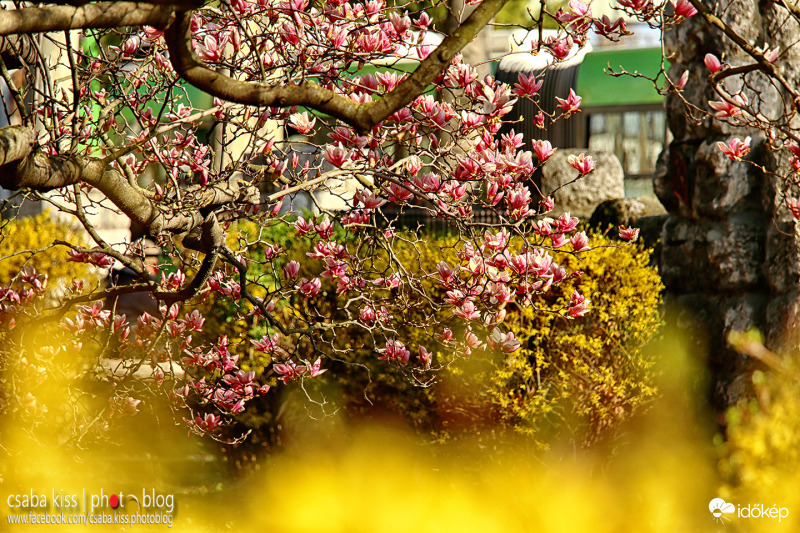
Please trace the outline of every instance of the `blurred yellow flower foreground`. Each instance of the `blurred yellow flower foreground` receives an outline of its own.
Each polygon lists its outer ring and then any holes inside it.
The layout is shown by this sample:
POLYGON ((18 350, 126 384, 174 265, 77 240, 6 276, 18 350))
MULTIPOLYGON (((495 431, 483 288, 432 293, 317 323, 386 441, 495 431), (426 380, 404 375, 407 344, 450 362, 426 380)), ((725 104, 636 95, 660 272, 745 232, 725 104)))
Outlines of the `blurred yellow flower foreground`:
MULTIPOLYGON (((747 478, 738 485, 726 484, 717 471, 712 429, 697 421, 710 418, 697 410, 698 399, 689 391, 699 369, 677 343, 661 343, 661 395, 647 415, 638 419, 619 441, 594 448, 591 452, 553 447, 548 453, 535 455, 522 439, 483 436, 441 444, 423 444, 402 428, 385 425, 358 426, 336 417, 298 422, 286 430, 286 448, 252 469, 244 479, 230 480, 219 474, 220 465, 207 461, 207 446, 178 426, 171 431, 132 426, 111 436, 110 444, 78 452, 71 446, 50 447, 44 427, 20 429, 2 425, 2 531, 57 529, 61 531, 184 531, 191 532, 235 530, 291 532, 488 532, 620 532, 797 531, 800 508, 796 462, 783 464, 783 473, 769 468, 770 481, 759 487, 758 466, 748 462, 747 478), (28 513, 17 504, 33 495, 44 495, 49 508, 33 511, 70 514, 71 496, 79 511, 118 516, 136 513, 136 503, 150 502, 149 511, 164 513, 170 495, 172 527, 162 524, 11 525, 8 518, 28 513), (789 516, 749 518, 739 515, 746 505, 752 515, 754 506, 785 508, 789 516), (734 512, 713 511, 708 504, 718 497, 734 512), (118 509, 110 497, 122 496, 118 509)), ((772 425, 784 436, 800 424, 794 409, 780 408, 772 425)), ((753 443, 734 452, 735 440, 724 451, 726 476, 731 468, 730 458, 748 452, 753 443)))

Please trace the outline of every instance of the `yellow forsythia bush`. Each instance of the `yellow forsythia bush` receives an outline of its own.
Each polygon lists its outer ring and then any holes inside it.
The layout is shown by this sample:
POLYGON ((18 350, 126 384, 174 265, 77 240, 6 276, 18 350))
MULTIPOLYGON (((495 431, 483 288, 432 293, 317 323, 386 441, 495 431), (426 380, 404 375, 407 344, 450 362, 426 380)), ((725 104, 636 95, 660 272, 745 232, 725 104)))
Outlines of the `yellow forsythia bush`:
POLYGON ((718 494, 727 501, 732 501, 738 504, 763 504, 766 508, 775 505, 789 508, 794 513, 800 504, 796 489, 800 480, 800 450, 797 445, 800 440, 800 399, 797 393, 800 382, 800 358, 797 353, 781 357, 781 364, 778 368, 755 371, 752 376, 754 395, 729 408, 726 414, 726 440, 718 436, 719 469, 725 483, 718 494))
POLYGON ((33 266, 38 272, 47 274, 50 281, 58 280, 85 279, 92 269, 88 265, 68 261, 68 248, 64 246, 52 246, 54 241, 59 240, 77 244, 83 244, 83 240, 71 226, 54 221, 46 211, 36 216, 0 221, 0 274, 0 285, 6 285, 26 266, 33 266), (42 250, 34 254, 24 251, 42 250))
MULTIPOLYGON (((485 349, 475 349, 469 358, 459 359, 413 324, 424 323, 428 302, 413 302, 413 294, 402 296, 408 300, 402 311, 407 328, 397 333, 407 346, 425 345, 443 369, 429 374, 413 374, 377 357, 369 332, 357 326, 337 331, 331 342, 337 347, 337 357, 328 361, 329 373, 305 385, 326 390, 327 399, 353 417, 399 416, 418 431, 443 441, 458 434, 477 434, 486 426, 522 433, 544 448, 554 439, 564 439, 587 446, 603 435, 610 435, 655 393, 651 372, 652 362, 641 349, 660 327, 661 281, 654 267, 648 266, 651 252, 639 245, 616 246, 610 239, 594 235, 589 243, 593 250, 576 254, 554 252, 554 260, 569 270, 583 270, 584 274, 561 284, 530 307, 508 306, 504 327, 513 331, 523 347, 511 355, 485 349), (572 320, 547 310, 564 308, 575 288, 591 300, 590 313, 572 320)), ((416 277, 433 301, 445 301, 445 291, 434 274, 440 261, 457 264, 458 238, 435 234, 419 240, 397 238, 393 256, 411 276, 416 277)), ((227 333, 232 344, 247 349, 251 343, 238 338, 244 328, 253 339, 267 333, 263 321, 231 319, 239 310, 215 304, 209 315, 209 326, 205 333, 211 337, 227 333)), ((279 244, 285 252, 284 261, 297 260, 302 267, 298 276, 310 278, 320 275, 306 258, 312 243, 276 228, 266 241, 279 244)), ((294 306, 311 306, 324 317, 341 313, 328 280, 323 280, 323 292, 316 298, 277 303, 276 312, 284 314, 294 306)), ((438 317, 460 334, 451 310, 444 305, 438 317)), ((270 368, 249 357, 242 358, 260 372, 270 368)), ((260 270, 258 258, 250 264, 254 277, 270 274, 260 270)), ((250 242, 258 235, 242 225, 243 237, 250 242)), ((297 346, 299 353, 308 353, 312 346, 297 346)), ((387 260, 379 255, 374 259, 378 265, 387 260)))
POLYGON ((534 436, 545 428, 568 429, 576 440, 586 446, 631 417, 633 412, 655 394, 652 371, 653 361, 642 348, 657 332, 661 324, 661 280, 655 268, 648 265, 651 252, 640 244, 617 246, 609 239, 600 235, 590 235, 590 250, 576 255, 560 254, 554 259, 569 270, 582 270, 584 275, 566 281, 556 290, 545 296, 543 307, 552 309, 566 306, 574 288, 591 300, 589 312, 581 318, 573 319, 527 307, 510 312, 505 322, 522 344, 522 348, 496 365, 487 393, 492 402, 500 407, 503 419, 520 432, 534 436))

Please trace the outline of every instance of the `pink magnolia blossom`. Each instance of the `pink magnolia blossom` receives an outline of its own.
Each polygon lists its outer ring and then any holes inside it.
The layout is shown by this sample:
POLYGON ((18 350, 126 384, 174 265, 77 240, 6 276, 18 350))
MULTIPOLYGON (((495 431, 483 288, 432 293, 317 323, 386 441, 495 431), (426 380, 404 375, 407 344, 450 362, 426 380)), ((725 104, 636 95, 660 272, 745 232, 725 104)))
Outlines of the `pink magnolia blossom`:
POLYGON ((716 55, 709 53, 704 56, 704 64, 712 74, 719 72, 722 68, 722 65, 719 59, 716 55))
POLYGON ((588 312, 588 305, 590 302, 583 296, 575 290, 571 297, 569 306, 568 313, 571 318, 576 318, 582 316, 588 312))
POLYGON ((302 113, 297 113, 290 116, 289 120, 293 127, 301 134, 306 135, 310 133, 313 129, 316 123, 316 118, 309 119, 307 111, 302 113))
POLYGON ((419 173, 423 166, 422 160, 416 155, 412 155, 407 158, 404 167, 411 175, 415 175, 419 173))
POLYGON ((465 335, 465 345, 469 348, 477 348, 481 346, 480 340, 475 333, 471 331, 467 331, 465 335))
POLYGON ((304 235, 314 230, 313 222, 311 225, 301 216, 295 221, 294 226, 300 235, 304 235))
POLYGON ((529 189, 521 184, 517 184, 514 188, 508 191, 505 198, 508 207, 509 215, 513 220, 519 220, 526 217, 533 212, 528 208, 531 200, 529 189))
POLYGON ((450 268, 448 264, 444 261, 440 261, 437 265, 437 269, 438 273, 443 285, 448 286, 450 282, 453 278, 455 274, 455 270, 450 268))
POLYGON ((583 3, 579 0, 570 0, 569 7, 574 14, 578 16, 591 16, 591 10, 588 4, 583 3))
POLYGON ((290 260, 284 267, 284 272, 287 277, 292 279, 296 277, 299 272, 300 266, 299 262, 295 260, 290 260))
POLYGON ((90 319, 95 325, 102 327, 109 325, 110 321, 110 310, 103 310, 103 301, 98 300, 91 306, 79 306, 78 309, 81 314, 86 318, 90 319))
POLYGON ((499 232, 493 233, 488 230, 484 231, 484 245, 489 249, 495 251, 499 251, 505 248, 508 244, 510 237, 510 235, 506 229, 502 228, 499 232))
POLYGON ((176 302, 168 307, 164 305, 160 306, 160 310, 162 317, 166 320, 175 320, 179 313, 179 306, 176 302))
POLYGON ((319 278, 313 278, 313 280, 309 280, 303 277, 300 284, 295 287, 307 298, 318 295, 321 290, 321 282, 319 278))
POLYGON ((215 429, 220 425, 221 417, 212 413, 208 413, 203 416, 197 415, 194 420, 194 426, 198 428, 200 431, 207 432, 213 431, 215 429))
POLYGON ((551 243, 552 248, 559 248, 563 246, 568 242, 565 235, 562 233, 554 233, 550 235, 551 243))
POLYGON ((381 198, 374 192, 363 190, 359 190, 354 196, 355 205, 363 204, 365 209, 375 209, 382 206, 387 202, 385 199, 381 198))
POLYGON ((560 61, 566 59, 569 55, 573 47, 574 42, 570 36, 562 39, 557 39, 553 37, 548 37, 545 42, 546 50, 556 59, 560 61))
POLYGON ((489 294, 489 303, 494 306, 504 306, 513 300, 514 296, 513 292, 509 288, 508 284, 499 282, 489 282, 486 292, 489 294))
POLYGON ((709 101, 708 103, 710 107, 716 111, 714 116, 718 118, 734 117, 742 114, 742 108, 747 105, 747 99, 741 95, 737 95, 733 97, 733 103, 727 100, 717 101, 709 101))
POLYGON ((465 300, 460 307, 456 307, 453 311, 455 315, 464 320, 475 320, 480 318, 481 314, 477 309, 473 301, 469 300, 465 300))
POLYGON ((647 11, 652 5, 652 0, 618 0, 619 4, 632 10, 633 11, 641 13, 647 11))
POLYGON ((281 380, 286 384, 301 377, 306 373, 307 369, 305 365, 297 365, 293 360, 289 360, 285 363, 277 363, 273 364, 273 370, 279 375, 281 380))
POLYGON ((684 89, 688 81, 689 74, 689 70, 684 70, 684 71, 677 82, 675 84, 676 89, 680 90, 679 91, 684 89))
POLYGON ((335 228, 332 220, 326 215, 320 223, 315 225, 314 228, 317 234, 324 240, 329 240, 332 236, 335 228))
POLYGON ((321 369, 321 358, 318 358, 309 368, 309 373, 310 377, 317 377, 321 375, 327 371, 327 369, 321 369))
POLYGON ((141 38, 137 35, 133 35, 125 41, 122 44, 120 48, 123 55, 128 56, 134 56, 139 49, 141 45, 141 38))
POLYGON ((687 0, 670 0, 670 3, 674 6, 675 15, 680 17, 689 18, 698 13, 695 7, 687 0))
POLYGON ((594 170, 595 166, 594 167, 595 162, 591 156, 585 156, 584 154, 580 154, 576 156, 571 154, 568 158, 568 161, 571 166, 580 172, 581 175, 584 176, 594 170))
POLYGON ((415 178, 414 182, 415 186, 425 192, 438 192, 441 188, 441 181, 438 175, 433 173, 426 173, 419 177, 415 178))
POLYGON ((515 337, 514 333, 510 331, 505 334, 501 332, 499 328, 495 327, 488 339, 488 344, 491 349, 496 350, 500 350, 506 353, 512 353, 516 351, 520 348, 520 342, 515 337))
MULTIPOLYGON (((580 106, 582 99, 580 96, 576 95, 573 89, 570 89, 567 99, 563 99, 556 97, 557 102, 559 103, 557 107, 564 110, 566 117, 574 113, 580 112, 580 106)), ((545 119, 542 117, 542 121, 545 119)))
POLYGON ((577 233, 571 238, 571 242, 574 251, 580 251, 584 250, 588 248, 588 238, 585 232, 581 232, 577 233))
POLYGON ((337 143, 335 146, 327 145, 323 153, 324 159, 336 167, 340 167, 350 159, 350 151, 343 147, 341 143, 337 143))
POLYGON ((537 140, 532 143, 534 151, 537 157, 540 165, 546 162, 555 151, 550 142, 546 140, 537 140))
POLYGON ((615 35, 628 35, 632 32, 628 31, 627 26, 622 16, 612 23, 608 15, 603 15, 600 19, 596 19, 594 31, 598 34, 609 38, 616 41, 615 35))
POLYGON ((29 284, 34 291, 38 293, 43 292, 47 285, 47 274, 38 274, 34 266, 29 265, 24 267, 20 273, 23 282, 29 284))
POLYGON ((148 39, 148 40, 155 41, 159 39, 163 35, 163 31, 151 26, 143 26, 143 30, 148 39))
POLYGON ((432 356, 428 350, 424 347, 420 345, 418 348, 418 358, 420 362, 425 369, 430 369, 432 362, 432 356))
POLYGON ((205 320, 199 312, 198 310, 193 310, 192 312, 185 315, 183 322, 185 327, 187 331, 196 332, 202 332, 202 330, 205 320))
POLYGON ((779 56, 780 49, 777 47, 770 49, 769 50, 765 44, 763 54, 764 59, 770 63, 774 63, 779 56))
POLYGON ((537 96, 538 92, 541 88, 543 83, 543 79, 538 79, 534 73, 527 75, 520 73, 518 75, 518 83, 514 85, 514 91, 515 95, 533 97, 537 96))
POLYGON ((112 258, 100 252, 79 252, 75 250, 70 250, 68 261, 73 262, 78 262, 89 263, 102 268, 107 268, 113 265, 115 260, 112 258))
POLYGON ((622 240, 629 241, 633 241, 637 240, 639 233, 639 229, 630 227, 619 226, 619 236, 622 240))
POLYGON ((116 315, 113 320, 111 330, 113 332, 118 332, 119 339, 122 341, 126 340, 130 333, 130 327, 126 317, 126 313, 121 315, 116 315))
POLYGON ((402 204, 413 198, 413 192, 403 185, 398 184, 393 182, 389 185, 389 189, 385 190, 389 200, 395 203, 402 204))
POLYGON ((202 43, 196 43, 195 47, 198 55, 204 60, 210 62, 216 62, 221 58, 223 47, 224 49, 228 37, 225 35, 219 43, 217 38, 210 35, 206 35, 202 43))
POLYGON ((396 273, 387 278, 381 277, 376 279, 373 283, 377 286, 382 286, 388 289, 394 289, 399 287, 401 281, 399 276, 396 273))
POLYGON ((177 289, 181 287, 185 282, 185 275, 180 269, 175 272, 170 273, 169 275, 165 275, 165 273, 161 272, 161 283, 170 289, 177 289))
POLYGON ((787 207, 795 220, 800 219, 800 200, 791 197, 786 200, 787 207))
POLYGON ((378 81, 384 88, 388 92, 394 89, 400 83, 405 79, 405 75, 399 75, 395 72, 379 72, 375 74, 378 81))
POLYGON ((417 26, 421 29, 427 29, 430 25, 432 21, 431 20, 430 16, 425 12, 423 12, 419 17, 416 22, 417 26))
POLYGON ((390 361, 396 361, 402 364, 407 364, 410 359, 410 352, 406 346, 401 342, 397 340, 386 341, 386 348, 378 351, 383 354, 378 358, 380 359, 390 361))
POLYGON ((555 222, 555 224, 559 230, 564 233, 570 233, 576 229, 580 221, 577 217, 573 217, 569 211, 561 214, 555 222))
POLYGON ((278 346, 279 337, 277 332, 271 336, 265 335, 259 340, 250 340, 251 343, 255 348, 257 350, 264 353, 274 353, 275 348, 278 346))
POLYGON ((751 137, 747 136, 743 142, 740 138, 735 138, 729 141, 727 144, 722 142, 717 142, 717 147, 729 158, 733 160, 739 160, 747 154, 750 150, 751 137))
POLYGON ((375 321, 377 316, 374 309, 370 306, 365 306, 360 310, 359 315, 359 319, 363 322, 367 324, 371 324, 375 321))

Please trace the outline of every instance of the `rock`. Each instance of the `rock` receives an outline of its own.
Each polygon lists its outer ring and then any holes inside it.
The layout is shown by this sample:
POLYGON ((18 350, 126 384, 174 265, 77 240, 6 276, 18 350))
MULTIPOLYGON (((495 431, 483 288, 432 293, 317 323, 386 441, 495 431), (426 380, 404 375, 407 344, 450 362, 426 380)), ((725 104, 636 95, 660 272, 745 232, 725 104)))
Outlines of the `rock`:
POLYGON ((755 361, 751 358, 736 352, 727 344, 726 335, 730 330, 746 330, 755 325, 762 323, 767 299, 765 295, 749 294, 728 298, 702 293, 693 293, 676 296, 668 293, 665 301, 667 305, 667 322, 675 326, 675 332, 689 342, 687 348, 697 354, 708 354, 706 364, 714 378, 710 382, 709 399, 713 407, 721 412, 752 392, 749 377, 755 365, 755 361))
POLYGON ((797 324, 800 320, 800 293, 792 291, 772 298, 768 305, 766 315, 766 345, 774 350, 781 351, 786 350, 790 351, 795 350, 800 346, 800 328, 797 324))
POLYGON ((762 266, 765 250, 766 218, 759 212, 745 212, 734 215, 723 221, 694 220, 671 215, 664 225, 662 251, 660 264, 662 279, 668 291, 674 291, 679 293, 717 291, 728 292, 764 289, 764 274, 762 266))
POLYGON ((765 267, 769 285, 773 292, 780 293, 794 291, 800 284, 800 238, 795 230, 793 221, 781 224, 776 220, 767 230, 765 267))
POLYGON ((646 216, 639 219, 635 222, 635 227, 640 229, 639 239, 643 241, 646 245, 655 248, 652 256, 651 263, 659 265, 661 254, 661 234, 665 223, 670 216, 666 214, 658 215, 646 216))
POLYGON ((620 225, 629 226, 636 225, 638 220, 647 217, 666 214, 666 210, 656 198, 638 197, 640 198, 617 198, 601 202, 595 209, 589 220, 589 225, 604 231, 609 226, 616 227, 620 225))
POLYGON ((621 164, 614 154, 607 152, 578 149, 558 149, 545 163, 541 171, 541 189, 543 193, 555 197, 555 216, 567 211, 578 217, 587 218, 602 201, 624 197, 624 174, 621 164), (592 157, 595 162, 595 170, 583 178, 578 179, 579 173, 568 163, 569 155, 577 155, 582 153, 592 157))
POLYGON ((745 203, 747 199, 756 189, 760 181, 760 173, 751 165, 742 161, 732 161, 718 148, 717 141, 727 143, 738 136, 733 135, 704 140, 695 154, 696 170, 693 202, 694 212, 703 216, 714 217, 724 216, 747 207, 745 203))
POLYGON ((617 235, 617 229, 620 225, 637 227, 640 231, 639 238, 647 246, 653 248, 650 264, 658 267, 661 255, 661 234, 664 224, 668 218, 666 211, 657 199, 653 198, 641 197, 643 198, 619 198, 602 202, 595 210, 588 223, 591 227, 603 231, 609 230, 609 235, 617 235))

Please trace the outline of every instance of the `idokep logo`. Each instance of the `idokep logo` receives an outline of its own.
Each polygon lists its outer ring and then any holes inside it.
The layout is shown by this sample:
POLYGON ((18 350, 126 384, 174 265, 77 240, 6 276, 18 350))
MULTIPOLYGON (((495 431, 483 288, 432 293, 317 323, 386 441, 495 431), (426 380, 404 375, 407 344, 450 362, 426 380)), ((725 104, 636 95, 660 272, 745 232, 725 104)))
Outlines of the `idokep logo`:
POLYGON ((709 503, 709 509, 715 521, 723 524, 727 521, 729 522, 731 519, 724 515, 734 513, 736 510, 734 504, 725 502, 722 498, 714 498, 709 503))
POLYGON ((783 518, 789 517, 789 510, 785 507, 778 507, 777 504, 770 507, 762 504, 742 505, 737 506, 732 503, 729 503, 720 498, 714 498, 709 503, 709 508, 714 520, 719 523, 724 524, 731 521, 730 515, 740 518, 767 519, 777 519, 779 524, 783 518))

